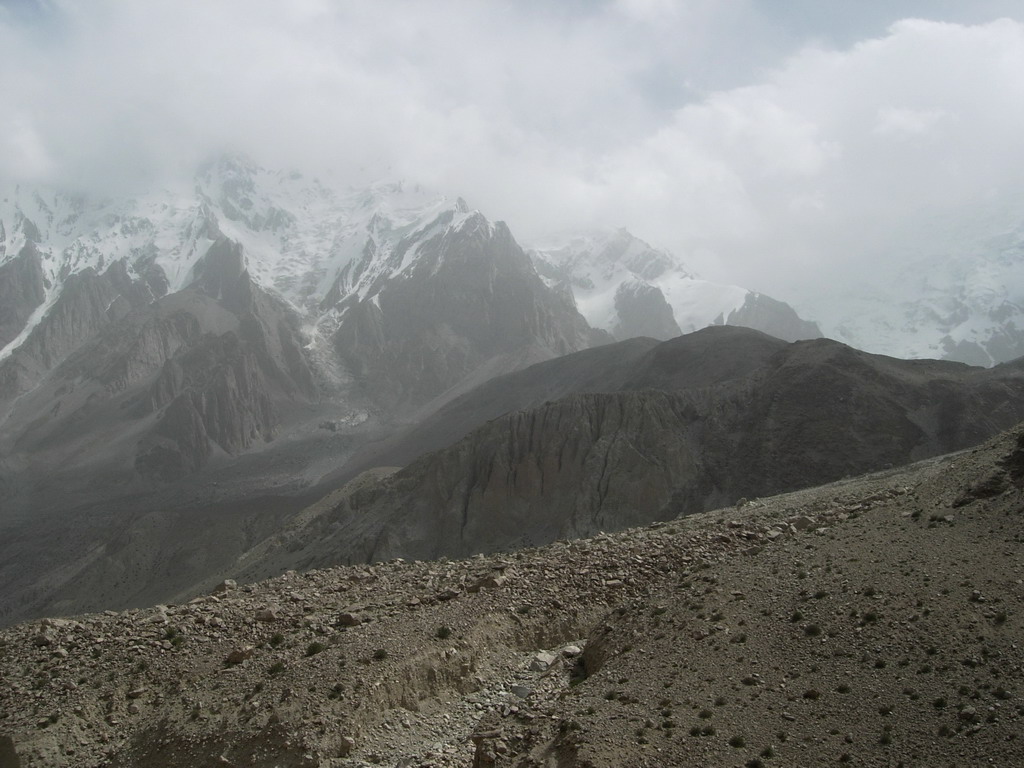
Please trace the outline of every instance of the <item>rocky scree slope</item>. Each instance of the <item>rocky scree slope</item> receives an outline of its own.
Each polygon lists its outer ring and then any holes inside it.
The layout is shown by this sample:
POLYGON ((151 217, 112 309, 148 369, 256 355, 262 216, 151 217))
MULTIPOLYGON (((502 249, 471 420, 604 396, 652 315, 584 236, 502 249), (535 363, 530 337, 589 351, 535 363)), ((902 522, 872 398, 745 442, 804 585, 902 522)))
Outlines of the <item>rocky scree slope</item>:
POLYGON ((0 631, 0 760, 24 766, 369 766, 550 766, 588 768, 701 764, 768 765, 1017 764, 1023 761, 1024 597, 1017 560, 1024 533, 1024 433, 1019 427, 979 448, 902 468, 596 538, 462 561, 402 561, 290 574, 241 589, 230 583, 185 604, 33 622, 0 631))
MULTIPOLYGON (((788 344, 744 328, 710 328, 653 347, 627 346, 631 366, 605 368, 619 375, 605 381, 604 391, 576 393, 494 417, 447 448, 420 457, 402 469, 300 519, 242 559, 230 574, 246 579, 263 578, 288 567, 303 568, 403 557, 469 556, 593 534, 710 509, 741 499, 783 492, 893 466, 973 445, 1024 419, 1024 373, 1017 364, 985 369, 938 361, 904 361, 870 355, 825 339, 788 344)), ((604 354, 596 350, 490 382, 484 389, 455 403, 480 416, 518 397, 533 398, 544 389, 530 388, 529 381, 552 381, 541 373, 548 370, 568 389, 590 382, 590 371, 603 369, 604 354), (580 365, 581 377, 565 374, 575 360, 580 365)), ((412 441, 426 438, 422 428, 412 441)))

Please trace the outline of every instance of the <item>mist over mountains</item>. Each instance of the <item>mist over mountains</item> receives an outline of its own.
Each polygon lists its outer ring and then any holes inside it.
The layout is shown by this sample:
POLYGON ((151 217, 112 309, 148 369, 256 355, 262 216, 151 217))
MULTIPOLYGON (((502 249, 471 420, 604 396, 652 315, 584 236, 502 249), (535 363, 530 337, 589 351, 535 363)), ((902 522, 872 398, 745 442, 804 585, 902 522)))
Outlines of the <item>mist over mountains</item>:
MULTIPOLYGON (((204 167, 190 193, 154 192, 143 197, 98 201, 53 191, 16 188, 5 197, 0 290, 13 299, 4 308, 2 363, 4 437, 10 453, 52 452, 61 467, 104 460, 91 448, 101 431, 111 465, 130 463, 140 475, 172 480, 199 469, 215 454, 236 455, 291 427, 294 419, 356 425, 399 420, 438 397, 527 364, 612 340, 613 322, 587 325, 570 290, 544 283, 506 225, 490 221, 462 201, 395 184, 342 194, 297 174, 268 171, 234 155, 204 167)), ((697 326, 736 321, 753 301, 744 290, 691 281, 680 309, 696 316, 697 326), (720 306, 704 295, 732 293, 720 306)), ((620 306, 634 326, 613 325, 620 338, 635 336, 657 321, 659 289, 637 294, 636 276, 618 292, 620 306)), ((778 322, 771 311, 745 321, 770 332, 796 316, 778 304, 778 322)), ((676 323, 661 336, 678 334, 676 323)), ((617 267, 624 281, 629 267, 617 267)))
MULTIPOLYGON (((234 153, 202 165, 190 186, 104 199, 20 184, 6 190, 0 210, 0 339, 0 478, 8 536, 6 615, 40 610, 73 581, 101 601, 157 600, 193 586, 279 532, 290 516, 365 469, 405 465, 427 452, 446 449, 489 420, 544 403, 568 397, 569 423, 551 415, 522 417, 562 425, 537 445, 558 445, 562 428, 589 413, 600 436, 608 412, 621 413, 628 444, 641 439, 659 444, 612 482, 585 469, 606 447, 599 437, 579 443, 579 473, 545 481, 535 503, 545 521, 509 525, 517 536, 439 545, 436 522, 422 557, 577 535, 730 502, 741 496, 790 489, 958 448, 1008 427, 1016 418, 1016 368, 997 366, 982 391, 965 385, 983 374, 920 365, 883 382, 883 409, 851 382, 829 397, 834 354, 844 377, 864 363, 871 370, 891 364, 825 343, 806 393, 789 377, 769 386, 753 370, 785 341, 820 338, 820 328, 785 303, 748 289, 701 280, 680 258, 622 229, 585 233, 525 249, 504 222, 491 220, 462 200, 409 184, 379 183, 364 189, 339 189, 318 178, 264 168, 234 153), (850 430, 862 407, 872 409, 864 451, 784 481, 795 460, 789 448, 761 472, 714 469, 709 440, 720 442, 723 458, 747 451, 756 466, 767 447, 739 447, 780 417, 786 444, 814 401, 825 409, 815 419, 850 430), (235 532, 175 576, 152 569, 155 531, 182 531, 214 517, 235 532), (550 494, 563 482, 566 498, 589 498, 591 481, 600 487, 643 488, 644 505, 612 512, 598 505, 561 517, 550 494), (724 324, 769 333, 778 343, 727 335, 693 336, 703 354, 687 358, 688 343, 668 342, 684 356, 675 363, 651 344, 724 324), (682 465, 664 465, 662 439, 712 415, 716 427, 669 439, 682 465), (890 450, 870 441, 907 430, 920 435, 890 450), (646 379, 630 365, 694 376, 681 385, 674 374, 646 379), (905 377, 927 381, 927 390, 907 398, 905 377), (764 387, 779 389, 769 410, 758 410, 764 387), (623 401, 622 387, 659 393, 623 401), (523 380, 502 377, 549 360, 523 380), (649 470, 656 465, 665 476, 655 494, 649 470), (776 408, 791 396, 795 407, 782 418, 776 408), (703 477, 700 488, 683 487, 690 475, 703 477)), ((1015 316, 1003 293, 977 286, 969 309, 957 310, 968 288, 962 281, 940 301, 966 324, 990 333, 985 342, 946 343, 947 356, 991 364, 995 353, 1015 351, 1015 316), (974 323, 980 311, 1003 325, 974 323)), ((380 509, 352 519, 371 520, 374 533, 343 534, 354 543, 333 555, 343 561, 400 554, 413 545, 394 532, 390 544, 355 545, 360 536, 373 540, 391 525, 409 532, 421 523, 386 523, 394 509, 412 509, 434 493, 404 481, 408 499, 383 495, 380 509)), ((931 341, 951 332, 943 317, 917 307, 911 335, 931 341)), ((207 548, 190 536, 167 533, 172 549, 207 548)), ((992 264, 1016 270, 1012 237, 992 264)), ((488 440, 477 438, 471 462, 492 462, 488 440)), ((454 501, 451 488, 429 505, 435 515, 454 501)), ((472 518, 469 487, 457 515, 472 518)), ((515 482, 500 498, 526 499, 515 482)), ((515 449, 504 472, 519 473, 515 449)))
POLYGON ((267 768, 643 768, 667 765, 960 765, 1021 763, 1024 597, 1017 561, 1024 530, 1024 9, 1017 0, 898 0, 894 3, 650 0, 538 3, 109 0, 0 3, 0 768, 216 766, 267 768))

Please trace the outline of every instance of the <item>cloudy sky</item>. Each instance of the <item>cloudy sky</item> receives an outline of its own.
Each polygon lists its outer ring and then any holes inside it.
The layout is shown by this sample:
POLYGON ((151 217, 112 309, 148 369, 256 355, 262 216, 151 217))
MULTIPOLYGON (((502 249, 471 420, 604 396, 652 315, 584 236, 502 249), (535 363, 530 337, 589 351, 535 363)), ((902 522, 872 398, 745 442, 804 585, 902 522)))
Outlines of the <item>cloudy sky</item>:
POLYGON ((933 246, 953 224, 969 228, 985 212, 989 222, 1024 199, 1024 0, 643 0, 332 2, 325 0, 0 0, 0 176, 100 188, 130 186, 187 174, 208 154, 227 148, 244 151, 264 165, 296 167, 358 183, 384 177, 407 179, 460 194, 493 218, 507 219, 521 241, 534 241, 553 231, 613 224, 681 254, 708 277, 735 281, 799 303, 816 286, 933 246))

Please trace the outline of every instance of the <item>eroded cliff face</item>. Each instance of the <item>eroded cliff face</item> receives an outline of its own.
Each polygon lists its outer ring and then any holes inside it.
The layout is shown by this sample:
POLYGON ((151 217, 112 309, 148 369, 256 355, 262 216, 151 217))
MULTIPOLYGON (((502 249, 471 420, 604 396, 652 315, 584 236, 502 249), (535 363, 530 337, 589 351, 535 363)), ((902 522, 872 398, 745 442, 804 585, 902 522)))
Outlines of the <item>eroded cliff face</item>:
POLYGON ((424 559, 499 551, 585 535, 648 521, 675 504, 700 507, 716 490, 703 460, 697 405, 686 398, 655 392, 627 392, 608 395, 578 395, 494 420, 447 449, 428 455, 376 484, 361 477, 337 505, 302 517, 302 529, 284 532, 275 544, 248 558, 242 577, 252 578, 297 565, 313 567, 332 562, 358 562, 401 557, 424 559))
POLYGON ((392 493, 408 496, 411 506, 400 517, 426 524, 420 531, 414 525, 388 526, 370 554, 375 559, 408 548, 429 558, 447 551, 460 556, 588 534, 606 528, 615 529, 645 520, 668 503, 677 487, 688 486, 693 500, 702 499, 711 489, 694 433, 698 412, 693 403, 666 394, 629 392, 610 395, 579 395, 535 409, 509 415, 481 428, 456 445, 395 475, 392 493))
POLYGON ((277 417, 264 371, 254 351, 232 332, 219 336, 207 336, 183 353, 167 360, 149 391, 148 410, 157 417, 156 427, 139 445, 134 467, 142 474, 168 480, 179 478, 202 467, 216 446, 228 454, 237 454, 259 440, 267 441, 273 438, 277 417))
POLYGON ((617 384, 627 391, 569 395, 548 403, 498 416, 447 448, 421 457, 399 472, 301 523, 285 535, 277 552, 250 563, 244 575, 256 577, 283 567, 305 567, 397 557, 432 558, 503 550, 660 520, 893 466, 967 447, 1024 419, 1024 373, 1012 367, 986 370, 940 361, 904 361, 869 355, 825 339, 787 345, 750 331, 721 328, 666 342, 634 361, 634 377, 617 384), (707 382, 701 366, 717 371, 718 384, 707 382))

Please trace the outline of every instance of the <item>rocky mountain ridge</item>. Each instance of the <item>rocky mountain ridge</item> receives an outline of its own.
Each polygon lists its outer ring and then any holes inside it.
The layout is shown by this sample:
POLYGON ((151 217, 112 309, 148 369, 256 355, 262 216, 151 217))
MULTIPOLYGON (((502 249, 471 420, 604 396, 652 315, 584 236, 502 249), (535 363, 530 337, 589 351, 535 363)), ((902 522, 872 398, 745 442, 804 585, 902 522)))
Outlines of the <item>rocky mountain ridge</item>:
MULTIPOLYGON (((3 254, 0 258, 0 307, 0 433, 0 575, 7 587, 0 599, 0 620, 97 604, 140 605, 192 587, 261 544, 294 514, 362 469, 406 464, 425 451, 446 447, 486 420, 545 402, 497 394, 492 401, 460 400, 459 410, 437 410, 496 376, 610 340, 607 333, 589 327, 571 294, 546 281, 503 223, 492 222, 463 202, 398 184, 340 193, 325 182, 263 169, 243 158, 226 157, 202 170, 188 187, 112 201, 26 188, 5 191, 1 208, 3 254), (167 567, 176 552, 189 552, 182 568, 167 567), (424 426, 410 438, 396 433, 411 423, 424 426)), ((657 303, 650 281, 675 269, 672 260, 624 234, 623 248, 604 253, 615 278, 630 270, 618 303, 619 321, 660 334, 675 303, 657 303)), ((589 373, 570 362, 549 382, 534 382, 526 391, 552 399, 585 392, 610 395, 612 369, 622 390, 639 389, 640 375, 622 378, 632 359, 653 376, 645 386, 656 390, 690 374, 637 357, 651 341, 638 338, 618 363, 596 353, 589 373)), ((723 347, 717 368, 710 347, 682 368, 707 369, 704 386, 718 386, 714 376, 743 368, 755 345, 723 347)), ((730 310, 780 318, 765 298, 748 296, 730 310)), ((971 437, 979 440, 1006 423, 994 399, 984 429, 971 437)), ((657 413, 691 413, 706 406, 672 402, 657 413)), ((595 523, 588 508, 574 529, 582 533, 595 523)), ((930 453, 967 443, 935 439, 930 453)), ((576 414, 614 413, 590 403, 576 414)), ((957 400, 940 385, 929 396, 957 400)), ((636 395, 615 394, 643 412, 636 395)), ((894 450, 895 462, 914 457, 894 450)))
POLYGON ((241 158, 225 158, 200 172, 193 188, 113 201, 24 189, 6 190, 0 210, 3 226, 0 295, 20 297, 0 310, 0 486, 5 498, 0 510, 0 622, 57 598, 62 584, 149 603, 173 552, 192 549, 177 577, 188 581, 217 569, 232 550, 249 548, 286 515, 309 502, 301 495, 371 441, 492 376, 603 341, 565 299, 546 288, 505 225, 492 223, 463 202, 387 184, 344 195, 315 180, 267 171, 241 158), (229 529, 230 546, 210 542, 203 531, 229 529), (131 597, 136 569, 150 579, 131 597))
MULTIPOLYGON (((30 520, 39 542, 21 532, 0 543, 0 573, 8 584, 0 608, 7 620, 40 614, 140 605, 193 595, 219 578, 260 579, 283 571, 401 557, 431 558, 500 551, 644 523, 891 466, 972 445, 1024 418, 1024 373, 1017 364, 983 369, 942 361, 904 361, 869 355, 824 339, 791 344, 742 328, 716 327, 661 343, 642 338, 591 349, 498 377, 457 398, 409 430, 358 450, 342 467, 325 460, 331 469, 318 494, 234 497, 191 488, 180 498, 166 497, 154 514, 151 499, 127 497, 121 506, 82 507, 70 529, 67 516, 30 520)), ((283 450, 254 455, 242 476, 257 472, 289 482, 298 465, 283 450)), ((323 434, 340 449, 350 438, 328 430, 323 434)))
MULTIPOLYGON (((143 478, 176 479, 198 470, 215 454, 238 455, 297 425, 287 420, 297 405, 318 408, 311 429, 324 420, 386 423, 411 412, 452 388, 601 341, 569 303, 545 289, 504 224, 493 224, 462 202, 386 184, 345 196, 314 180, 267 171, 242 158, 228 157, 200 171, 194 189, 112 201, 15 189, 0 207, 4 227, 0 295, 13 298, 0 318, 0 416, 3 420, 4 450, 15 463, 48 463, 28 449, 43 450, 51 436, 92 424, 91 443, 124 444, 108 463, 133 467, 143 478), (93 414, 115 409, 118 428, 112 433, 93 414)), ((60 466, 101 458, 84 451, 73 457, 64 444, 60 466)))
MULTIPOLYGON (((1024 370, 1009 365, 986 370, 940 361, 903 361, 869 355, 825 339, 788 344, 747 329, 711 328, 661 344, 632 359, 627 378, 596 390, 571 392, 559 398, 495 416, 448 447, 421 457, 401 470, 292 525, 231 573, 250 580, 288 569, 401 558, 430 559, 503 551, 691 514, 749 498, 790 491, 963 448, 1024 420, 1024 370)), ((519 386, 529 374, 549 380, 540 370, 562 367, 569 361, 555 361, 510 377, 509 396, 529 398, 529 389, 519 386)), ((469 394, 451 406, 485 416, 469 394)), ((485 388, 484 401, 504 382, 498 378, 485 388)))

